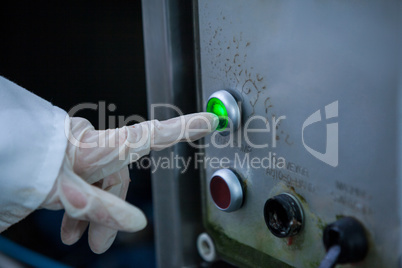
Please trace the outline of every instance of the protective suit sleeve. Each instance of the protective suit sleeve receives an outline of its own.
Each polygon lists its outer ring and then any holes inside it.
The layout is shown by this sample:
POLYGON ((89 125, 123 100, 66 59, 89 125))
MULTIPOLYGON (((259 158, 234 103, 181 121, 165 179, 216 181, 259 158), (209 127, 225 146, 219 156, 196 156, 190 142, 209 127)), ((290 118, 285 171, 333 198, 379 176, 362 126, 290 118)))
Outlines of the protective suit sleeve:
POLYGON ((63 161, 67 144, 64 125, 69 126, 69 118, 66 112, 10 81, 0 76, 0 233, 11 225, 21 220, 41 205, 53 187, 63 161))

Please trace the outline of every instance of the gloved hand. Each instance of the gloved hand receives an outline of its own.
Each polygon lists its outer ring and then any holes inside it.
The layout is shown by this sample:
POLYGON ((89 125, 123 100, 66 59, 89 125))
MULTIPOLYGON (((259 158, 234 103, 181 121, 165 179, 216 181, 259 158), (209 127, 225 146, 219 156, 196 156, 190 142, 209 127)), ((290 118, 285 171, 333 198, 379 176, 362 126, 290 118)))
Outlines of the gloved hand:
POLYGON ((160 150, 181 141, 198 139, 215 130, 218 124, 218 117, 210 113, 197 113, 183 116, 160 122, 155 120, 115 129, 96 131, 92 125, 86 119, 73 117, 70 121, 70 129, 67 129, 69 141, 62 166, 53 188, 41 207, 54 210, 65 209, 65 213, 62 221, 61 236, 63 243, 70 245, 78 241, 89 224, 88 241, 92 251, 99 254, 104 252, 110 247, 114 240, 118 230, 132 232, 143 229, 148 224, 142 211, 136 207, 124 201, 130 180, 127 166, 131 161, 136 160, 154 150, 160 150))

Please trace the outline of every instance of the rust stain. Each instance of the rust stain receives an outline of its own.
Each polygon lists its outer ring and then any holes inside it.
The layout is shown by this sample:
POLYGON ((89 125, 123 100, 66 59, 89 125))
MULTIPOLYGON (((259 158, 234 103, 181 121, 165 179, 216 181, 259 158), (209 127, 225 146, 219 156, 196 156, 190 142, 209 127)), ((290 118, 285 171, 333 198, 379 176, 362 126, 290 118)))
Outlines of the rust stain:
MULTIPOLYGON (((217 27, 210 30, 210 37, 208 51, 218 59, 214 62, 216 66, 221 66, 221 72, 226 72, 226 78, 238 89, 245 100, 248 107, 249 104, 249 113, 248 117, 255 115, 257 111, 257 107, 265 109, 261 111, 268 122, 271 117, 275 118, 276 116, 273 109, 274 106, 271 97, 267 97, 268 85, 263 75, 254 71, 255 67, 246 65, 251 63, 247 61, 247 57, 248 47, 251 47, 251 42, 247 40, 243 40, 242 32, 224 39, 218 40, 222 31, 222 27, 217 27), (225 48, 227 55, 224 54, 225 48), (265 107, 259 107, 263 105, 265 107)), ((278 141, 284 141, 283 144, 290 145, 294 143, 287 132, 283 130, 283 127, 280 123, 276 126, 277 130, 277 134, 274 138, 278 141)), ((218 17, 221 20, 226 20, 227 18, 223 15, 218 17)), ((293 241, 287 241, 291 244, 293 241)), ((229 19, 228 23, 232 23, 229 19)), ((208 25, 211 29, 211 24, 208 25)))
POLYGON ((236 53, 233 59, 233 63, 236 63, 236 59, 239 55, 239 53, 236 53))
POLYGON ((237 82, 239 82, 239 78, 238 80, 237 76, 235 72, 233 72, 234 77, 236 78, 237 82))
MULTIPOLYGON (((226 76, 227 78, 228 73, 232 68, 232 66, 228 66, 230 67, 226 70, 225 69, 226 76)), ((225 68, 227 66, 225 63, 225 68)))
MULTIPOLYGON (((270 97, 267 97, 264 102, 264 105, 267 106, 267 102, 270 101, 270 97)), ((263 86, 263 88, 264 88, 264 87, 263 86)))
POLYGON ((295 142, 290 142, 289 139, 290 138, 289 135, 288 133, 285 139, 285 142, 289 145, 293 145, 294 143, 295 142))
POLYGON ((274 106, 271 104, 265 108, 265 113, 267 114, 270 108, 271 108, 274 106))

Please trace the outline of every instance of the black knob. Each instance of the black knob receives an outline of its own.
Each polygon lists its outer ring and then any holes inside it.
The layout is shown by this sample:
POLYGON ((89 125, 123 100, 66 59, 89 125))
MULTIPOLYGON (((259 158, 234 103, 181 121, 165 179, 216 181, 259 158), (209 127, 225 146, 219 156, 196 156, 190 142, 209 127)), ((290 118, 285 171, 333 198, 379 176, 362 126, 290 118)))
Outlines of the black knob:
POLYGON ((299 233, 302 228, 303 224, 303 211, 297 199, 291 195, 286 193, 284 193, 273 197, 267 200, 264 207, 264 217, 268 228, 272 234, 278 237, 283 238, 293 236, 299 233))
POLYGON ((320 267, 333 267, 336 264, 340 264, 353 263, 361 261, 366 257, 368 250, 368 243, 365 229, 361 223, 352 217, 344 217, 331 224, 327 225, 324 230, 323 239, 324 245, 327 252, 327 260, 330 255, 334 255, 329 259, 332 259, 333 266, 330 266, 328 261, 323 260, 320 267), (329 264, 324 265, 324 262, 329 264))

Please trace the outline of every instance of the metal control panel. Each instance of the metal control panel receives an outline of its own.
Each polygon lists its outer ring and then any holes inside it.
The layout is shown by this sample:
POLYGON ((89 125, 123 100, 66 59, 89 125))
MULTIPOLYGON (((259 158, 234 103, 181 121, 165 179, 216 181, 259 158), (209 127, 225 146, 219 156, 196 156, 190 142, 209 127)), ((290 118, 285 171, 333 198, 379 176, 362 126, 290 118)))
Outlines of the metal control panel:
POLYGON ((225 260, 241 267, 318 267, 326 252, 323 242, 323 233, 326 226, 345 217, 353 217, 364 227, 368 242, 368 255, 352 267, 398 267, 400 252, 399 218, 398 137, 398 70, 400 7, 398 1, 322 1, 198 0, 198 13, 200 102, 205 111, 211 95, 222 90, 229 92, 236 100, 241 114, 240 126, 225 133, 217 131, 206 138, 203 161, 205 172, 202 177, 203 214, 204 226, 214 242, 219 256, 225 260), (226 169, 235 174, 233 182, 241 184, 241 205, 234 210, 225 211, 231 204, 231 188, 215 173, 226 169), (296 212, 288 215, 277 210, 284 209, 281 202, 292 204, 296 212))

